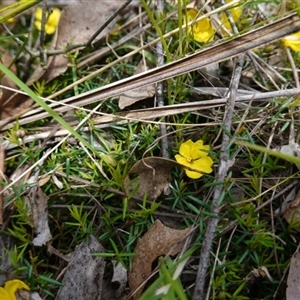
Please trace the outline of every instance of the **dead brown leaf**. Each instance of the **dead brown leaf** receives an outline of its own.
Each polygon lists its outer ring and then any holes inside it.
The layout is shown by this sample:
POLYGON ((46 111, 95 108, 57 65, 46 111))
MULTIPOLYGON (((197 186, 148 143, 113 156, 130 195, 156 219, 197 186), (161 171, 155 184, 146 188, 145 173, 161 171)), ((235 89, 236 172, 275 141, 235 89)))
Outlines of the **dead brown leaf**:
POLYGON ((132 269, 129 273, 129 285, 132 293, 140 286, 142 286, 133 294, 133 300, 138 299, 142 291, 142 289, 152 271, 152 262, 158 257, 162 255, 175 255, 180 252, 191 229, 187 228, 183 230, 178 230, 164 226, 159 220, 156 220, 154 224, 150 227, 148 231, 142 238, 138 239, 137 244, 134 251, 137 255, 133 258, 132 269))
POLYGON ((252 286, 258 281, 266 278, 271 282, 273 281, 273 279, 270 274, 268 270, 265 266, 261 266, 259 267, 254 269, 246 276, 245 280, 247 284, 248 289, 251 290, 252 286))
POLYGON ((35 232, 37 236, 33 240, 33 246, 41 246, 45 244, 52 239, 48 222, 48 198, 43 192, 41 188, 37 186, 30 188, 30 191, 26 197, 26 200, 29 204, 31 217, 32 217, 35 232))
MULTIPOLYGON (((141 100, 153 97, 155 94, 156 88, 154 83, 150 85, 144 87, 140 87, 126 92, 120 95, 119 102, 119 108, 122 109, 135 103, 141 100)), ((141 60, 136 69, 133 75, 135 75, 146 71, 150 69, 149 65, 145 65, 143 60, 141 60)))
POLYGON ((126 177, 124 181, 125 190, 127 195, 131 193, 135 189, 137 189, 135 196, 142 198, 146 193, 149 200, 153 200, 157 198, 168 185, 171 179, 171 170, 177 165, 178 165, 175 161, 159 157, 149 157, 143 159, 139 161, 131 168, 126 177), (131 182, 135 177, 137 175, 135 182, 131 182))
MULTIPOLYGON (((291 223, 293 221, 300 221, 300 190, 299 190, 295 198, 287 207, 284 213, 284 217, 288 223, 291 223)), ((300 231, 300 227, 297 227, 296 229, 299 233, 300 231)))
POLYGON ((92 254, 104 252, 104 249, 94 236, 90 235, 89 243, 83 242, 78 246, 76 248, 70 263, 69 264, 63 280, 63 286, 59 290, 55 300, 78 299, 102 299, 103 279, 105 260, 101 257, 93 257, 92 254))
MULTIPOLYGON (((92 36, 101 26, 113 12, 117 10, 121 5, 119 1, 103 1, 101 5, 97 5, 92 1, 83 1, 77 0, 72 2, 72 4, 67 6, 63 11, 57 29, 57 39, 54 49, 64 49, 69 44, 78 44, 87 42, 92 36)), ((68 59, 64 54, 54 56, 46 71, 43 75, 41 79, 49 81, 61 74, 65 72, 68 66, 68 59)), ((114 19, 97 37, 95 41, 107 36, 110 31, 114 28, 117 19, 114 19)))
POLYGON ((116 293, 115 292, 115 297, 121 297, 125 290, 126 285, 128 280, 127 271, 122 264, 115 260, 112 261, 113 265, 113 277, 110 282, 116 286, 119 286, 117 290, 114 289, 116 293))
POLYGON ((296 251, 292 257, 290 263, 290 267, 288 276, 287 281, 286 300, 294 300, 299 299, 300 291, 300 258, 299 245, 296 251))
POLYGON ((16 300, 42 300, 42 299, 37 292, 33 292, 23 289, 19 289, 21 290, 17 290, 15 294, 16 296, 16 300))

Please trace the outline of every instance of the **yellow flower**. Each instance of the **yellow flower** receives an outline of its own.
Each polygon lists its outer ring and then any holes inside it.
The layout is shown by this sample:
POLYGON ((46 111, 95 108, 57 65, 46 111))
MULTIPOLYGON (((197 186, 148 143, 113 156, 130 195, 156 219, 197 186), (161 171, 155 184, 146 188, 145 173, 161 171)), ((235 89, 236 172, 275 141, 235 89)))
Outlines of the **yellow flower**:
POLYGON ((297 33, 287 36, 282 39, 283 43, 288 47, 289 47, 296 52, 299 52, 300 50, 300 32, 297 32, 297 33))
POLYGON ((194 143, 191 139, 181 144, 179 151, 180 155, 179 154, 175 155, 175 158, 178 163, 185 166, 195 170, 196 171, 192 171, 188 169, 184 169, 187 176, 193 179, 197 179, 204 175, 202 173, 212 173, 212 168, 213 160, 208 156, 208 152, 211 146, 207 145, 203 145, 203 141, 199 140, 194 143))
MULTIPOLYGON (((215 31, 214 30, 208 17, 194 23, 190 26, 188 28, 188 32, 193 38, 195 40, 198 42, 202 42, 205 43, 213 39, 215 31)), ((186 24, 192 21, 201 16, 201 14, 195 9, 188 9, 186 15, 186 19, 184 23, 186 24)))
MULTIPOLYGON (((236 6, 230 9, 229 10, 231 16, 235 23, 236 22, 240 19, 243 11, 240 6, 236 6)), ((224 25, 228 30, 232 30, 230 23, 225 12, 222 12, 221 15, 221 19, 222 25, 224 25)), ((230 0, 226 0, 226 3, 230 3, 232 1, 230 0)))
POLYGON ((15 22, 15 18, 13 17, 9 19, 8 18, 7 23, 9 23, 11 24, 15 22))
MULTIPOLYGON (((57 8, 53 8, 55 9, 52 9, 50 14, 47 14, 47 20, 45 26, 45 30, 47 34, 53 34, 55 31, 58 24, 61 13, 61 11, 57 8)), ((41 30, 42 11, 42 9, 41 8, 37 8, 35 14, 35 21, 34 23, 38 30, 41 30)))
POLYGON ((16 294, 17 290, 22 289, 30 290, 28 286, 23 282, 19 280, 15 279, 16 280, 10 280, 5 283, 4 287, 0 287, 0 299, 3 300, 17 300, 16 297, 15 292, 16 294))

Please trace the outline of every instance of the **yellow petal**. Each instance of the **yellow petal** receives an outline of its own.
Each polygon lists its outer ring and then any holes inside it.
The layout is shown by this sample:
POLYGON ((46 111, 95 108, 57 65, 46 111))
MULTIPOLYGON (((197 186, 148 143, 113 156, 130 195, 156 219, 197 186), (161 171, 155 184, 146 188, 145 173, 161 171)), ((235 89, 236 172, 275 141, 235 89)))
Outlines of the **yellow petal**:
POLYGON ((185 169, 186 175, 191 178, 196 179, 200 178, 205 173, 210 173, 213 171, 211 167, 213 164, 213 160, 208 156, 208 152, 211 146, 207 145, 203 145, 203 141, 199 140, 194 143, 192 140, 189 140, 183 143, 182 143, 179 150, 180 154, 174 155, 177 162, 184 166, 192 169, 193 170, 185 169))
MULTIPOLYGON (((207 42, 213 38, 215 32, 213 28, 209 19, 210 18, 206 18, 202 20, 200 20, 191 25, 188 29, 189 34, 197 41, 200 42, 207 42)), ((196 9, 189 9, 186 14, 187 18, 186 23, 190 22, 201 16, 201 12, 200 14, 196 9)))
POLYGON ((177 154, 176 156, 175 154, 175 158, 178 163, 182 165, 186 166, 188 162, 187 162, 186 158, 185 158, 182 156, 177 154))
POLYGON ((204 173, 211 173, 213 171, 211 167, 213 164, 213 160, 208 156, 201 158, 193 162, 192 167, 193 168, 200 171, 204 173))
POLYGON ((192 9, 188 9, 187 13, 187 17, 188 21, 189 22, 193 21, 196 17, 200 16, 200 12, 199 14, 198 10, 191 8, 192 9))
POLYGON ((201 140, 197 140, 199 141, 195 142, 192 148, 191 153, 191 157, 194 159, 198 159, 202 157, 206 157, 208 154, 209 149, 210 151, 210 146, 208 145, 203 145, 203 141, 201 140))
MULTIPOLYGON (((242 14, 243 10, 241 7, 242 6, 236 6, 230 9, 229 10, 231 16, 234 21, 237 22, 240 18, 242 14)), ((222 12, 221 15, 221 21, 224 26, 229 30, 232 30, 231 25, 229 21, 225 12, 222 12)), ((230 3, 231 1, 232 0, 227 0, 226 3, 230 3)))
POLYGON ((194 24, 193 25, 193 29, 194 33, 205 32, 210 30, 211 26, 210 20, 207 18, 200 20, 194 24))
POLYGON ((231 31, 232 29, 231 25, 228 19, 226 14, 223 12, 221 14, 221 22, 223 26, 227 29, 231 31))
POLYGON ((48 19, 47 24, 50 26, 56 27, 57 26, 61 15, 61 11, 57 8, 54 8, 50 14, 48 19))
POLYGON ((300 50, 300 32, 298 32, 292 35, 287 36, 282 39, 283 43, 288 47, 289 47, 296 52, 299 52, 300 50))
MULTIPOLYGON (((4 288, 7 292, 9 296, 8 300, 9 299, 12 300, 16 300, 16 298, 15 294, 17 290, 22 289, 30 290, 28 286, 23 282, 20 280, 14 279, 16 280, 10 280, 5 283, 4 288)), ((1 297, 0 299, 2 299, 1 297)))
POLYGON ((41 21, 40 20, 36 20, 34 23, 34 24, 38 30, 41 30, 41 21))
POLYGON ((42 9, 39 7, 38 7, 35 12, 35 19, 39 21, 43 20, 42 19, 42 9))
MULTIPOLYGON (((240 7, 242 6, 236 6, 234 7, 229 10, 232 17, 235 22, 238 21, 238 20, 240 17, 243 11, 244 10, 240 7)), ((226 0, 226 3, 229 3, 233 0, 226 0)))
POLYGON ((45 27, 45 32, 50 35, 54 33, 56 29, 56 27, 48 24, 46 24, 45 27))
POLYGON ((180 145, 179 153, 184 157, 186 158, 191 157, 191 150, 193 146, 194 142, 193 144, 192 140, 189 140, 185 142, 180 145))
POLYGON ((193 179, 197 179, 201 177, 202 176, 204 175, 201 173, 191 171, 186 169, 185 172, 188 177, 193 179))
POLYGON ((7 292, 3 287, 0 287, 0 299, 3 300, 10 300, 9 294, 7 292))
MULTIPOLYGON (((47 13, 48 18, 46 23, 45 26, 45 32, 48 34, 53 34, 55 31, 58 24, 60 18, 61 12, 58 8, 54 8, 51 12, 49 16, 47 13)), ((35 13, 35 21, 34 23, 38 30, 42 30, 41 29, 42 9, 38 7, 35 13)))
POLYGON ((214 33, 214 31, 212 30, 208 30, 210 31, 207 31, 195 33, 192 35, 195 41, 196 40, 197 42, 204 43, 208 42, 213 39, 214 33))
POLYGON ((209 151, 210 147, 209 145, 203 145, 203 141, 201 140, 197 140, 199 141, 195 142, 195 147, 199 148, 200 150, 209 151))

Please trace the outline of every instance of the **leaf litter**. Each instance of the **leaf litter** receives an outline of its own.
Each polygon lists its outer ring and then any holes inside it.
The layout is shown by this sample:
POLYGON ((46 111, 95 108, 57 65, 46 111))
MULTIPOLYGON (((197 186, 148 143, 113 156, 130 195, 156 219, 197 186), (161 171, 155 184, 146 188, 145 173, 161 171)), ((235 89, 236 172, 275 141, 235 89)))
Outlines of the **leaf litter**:
MULTIPOLYGON (((73 257, 64 272, 57 277, 62 279, 64 286, 60 288, 56 299, 72 299, 77 298, 96 299, 102 296, 103 299, 116 299, 125 295, 125 286, 128 280, 132 292, 141 287, 137 292, 133 294, 133 299, 138 299, 147 280, 153 271, 152 265, 156 258, 162 255, 175 255, 182 250, 184 241, 191 229, 178 230, 174 221, 174 229, 165 226, 157 219, 138 241, 134 251, 136 255, 132 261, 132 267, 127 278, 125 269, 121 263, 113 260, 113 274, 109 280, 104 279, 105 267, 105 259, 93 255, 97 253, 102 253, 106 250, 93 235, 89 235, 87 239, 76 247, 73 253, 67 253, 73 257), (119 285, 118 290, 112 287, 113 282, 119 285)), ((107 15, 111 15, 121 4, 116 1, 105 1, 103 6, 88 5, 83 1, 77 1, 71 5, 66 5, 59 23, 56 33, 52 38, 51 49, 64 49, 71 44, 87 42, 93 34, 101 25, 107 15)), ((125 177, 124 186, 124 197, 133 194, 141 199, 154 200, 161 196, 162 192, 173 183, 171 173, 178 164, 174 161, 152 156, 143 158, 135 163, 125 177)), ((49 225, 48 204, 49 198, 41 187, 47 189, 49 181, 63 194, 65 185, 57 179, 56 175, 52 174, 45 177, 35 177, 34 186, 29 187, 24 197, 29 207, 29 215, 32 219, 35 235, 32 244, 39 247, 51 244, 53 238, 51 234, 49 225)), ((26 83, 31 85, 39 81, 48 82, 55 79, 62 74, 71 66, 65 53, 48 57, 46 71, 40 66, 26 83)), ((6 90, 2 90, 1 108, 2 119, 8 118, 32 104, 31 100, 19 95, 8 100, 6 90)), ((155 95, 155 84, 122 93, 118 103, 120 109, 129 109, 129 105, 136 104, 141 100, 155 95)), ((264 278, 273 284, 272 270, 262 265, 256 265, 245 278, 247 288, 250 289, 264 278)), ((286 294, 287 299, 295 299, 298 294, 299 278, 297 277, 298 259, 296 251, 291 261, 286 294)), ((284 217, 290 226, 299 220, 299 199, 298 194, 284 212, 284 217)), ((117 19, 110 23, 94 41, 105 37, 114 29, 117 19)), ((287 147, 282 146, 281 150, 290 154, 298 153, 299 144, 295 142, 287 147)), ((217 123, 221 119, 218 110, 215 105, 213 109, 205 112, 208 116, 212 116, 217 123)), ((4 65, 9 66, 13 60, 9 53, 5 51, 1 58, 4 65)), ((238 216, 240 221, 254 213, 249 207, 238 216)), ((14 83, 3 77, 1 83, 9 87, 15 88, 14 83)), ((234 197, 236 202, 242 202, 248 193, 243 193, 241 197, 234 197)), ((14 190, 25 183, 33 183, 26 180, 15 184, 14 190)), ((201 192, 205 188, 205 181, 198 185, 201 192)), ((235 131, 243 132, 246 127, 246 123, 235 131)), ((24 165, 18 169, 22 173, 29 165, 24 165)), ((181 191, 185 189, 185 182, 181 181, 180 185, 181 191)), ((200 196, 199 203, 205 207, 206 203, 200 196)), ((189 207, 196 212, 198 208, 189 203, 189 207)), ((146 70, 136 68, 135 75, 146 70)), ((218 79, 214 78, 213 84, 218 84, 218 79)), ((174 5, 176 1, 169 1, 170 5, 174 5)), ((84 168, 81 176, 86 176, 84 168)), ((248 226, 248 221, 242 224, 248 226)), ((59 253, 53 248, 53 253, 59 253)), ((226 272, 226 266, 221 269, 226 272)), ((267 132, 263 126, 262 131, 267 132)), ((268 75, 273 73, 268 70, 268 75)), ((253 71, 251 76, 256 76, 253 71)), ((65 177, 70 179, 69 174, 65 177)), ((282 216, 277 214, 278 219, 282 216)), ((15 74, 14 65, 12 69, 15 74)), ((300 228, 294 227, 296 231, 300 228)), ((271 83, 276 85, 275 81, 271 83)))
POLYGON ((124 181, 125 190, 127 195, 129 195, 134 191, 135 196, 142 198, 145 196, 150 200, 154 200, 160 196, 163 191, 169 184, 171 180, 170 174, 173 168, 178 165, 175 161, 159 157, 146 157, 135 164, 129 171, 124 181))
MULTIPOLYGON (((119 101, 119 105, 120 109, 123 109, 141 100, 151 98, 155 95, 156 89, 155 84, 151 84, 144 87, 131 90, 121 95, 120 96, 119 101)), ((137 67, 133 75, 135 75, 146 71, 150 69, 146 61, 141 60, 137 66, 137 67)))
POLYGON ((142 292, 142 289, 152 272, 152 264, 156 258, 162 255, 166 255, 173 256, 180 252, 182 249, 186 239, 191 231, 191 228, 187 228, 183 230, 174 229, 165 226, 157 219, 152 226, 148 230, 142 238, 138 239, 137 244, 134 251, 137 255, 133 258, 132 267, 129 273, 129 285, 131 290, 133 299, 138 299, 142 292))

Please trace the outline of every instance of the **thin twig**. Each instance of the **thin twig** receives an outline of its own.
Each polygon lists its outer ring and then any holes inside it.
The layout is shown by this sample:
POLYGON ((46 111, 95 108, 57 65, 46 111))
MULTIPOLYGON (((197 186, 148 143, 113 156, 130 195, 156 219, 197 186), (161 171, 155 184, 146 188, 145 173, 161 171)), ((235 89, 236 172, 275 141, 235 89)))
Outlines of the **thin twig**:
POLYGON ((296 87, 299 88, 300 86, 299 80, 299 76, 297 70, 294 60, 289 49, 284 44, 285 51, 287 55, 287 57, 290 63, 292 70, 293 74, 296 87))
POLYGON ((47 18, 47 1, 45 0, 42 3, 42 17, 41 21, 40 40, 40 48, 39 46, 40 54, 40 64, 42 68, 46 68, 45 67, 47 63, 47 58, 44 47, 46 34, 45 29, 47 18))
MULTIPOLYGON (((193 297, 192 299, 195 300, 204 299, 204 292, 205 280, 208 264, 209 266, 209 255, 212 245, 212 243, 219 220, 218 216, 220 212, 220 203, 222 199, 222 194, 226 192, 223 183, 215 187, 212 204, 211 212, 216 216, 209 219, 206 233, 204 238, 197 275, 193 297)), ((224 182, 228 170, 231 165, 228 146, 231 138, 226 133, 230 132, 234 110, 236 96, 245 56, 244 53, 238 57, 232 82, 231 89, 228 100, 228 107, 225 114, 224 123, 224 131, 222 140, 222 144, 220 156, 220 162, 216 182, 224 182)))
MULTIPOLYGON (((167 158, 169 158, 168 147, 167 130, 166 125, 162 123, 161 125, 160 123, 161 144, 161 153, 162 157, 167 158)), ((163 83, 162 81, 157 83, 156 88, 156 99, 158 107, 163 107, 164 105, 164 97, 163 93, 164 89, 164 81, 163 83)), ((157 65, 159 67, 164 65, 164 54, 162 42, 160 39, 157 43, 156 47, 157 65)), ((157 9, 158 15, 162 15, 164 7, 164 0, 159 0, 157 3, 157 9)))
POLYGON ((116 10, 106 21, 92 36, 88 41, 86 44, 86 47, 92 46, 91 45, 94 40, 107 26, 124 8, 129 5, 132 0, 126 0, 121 7, 116 10))

